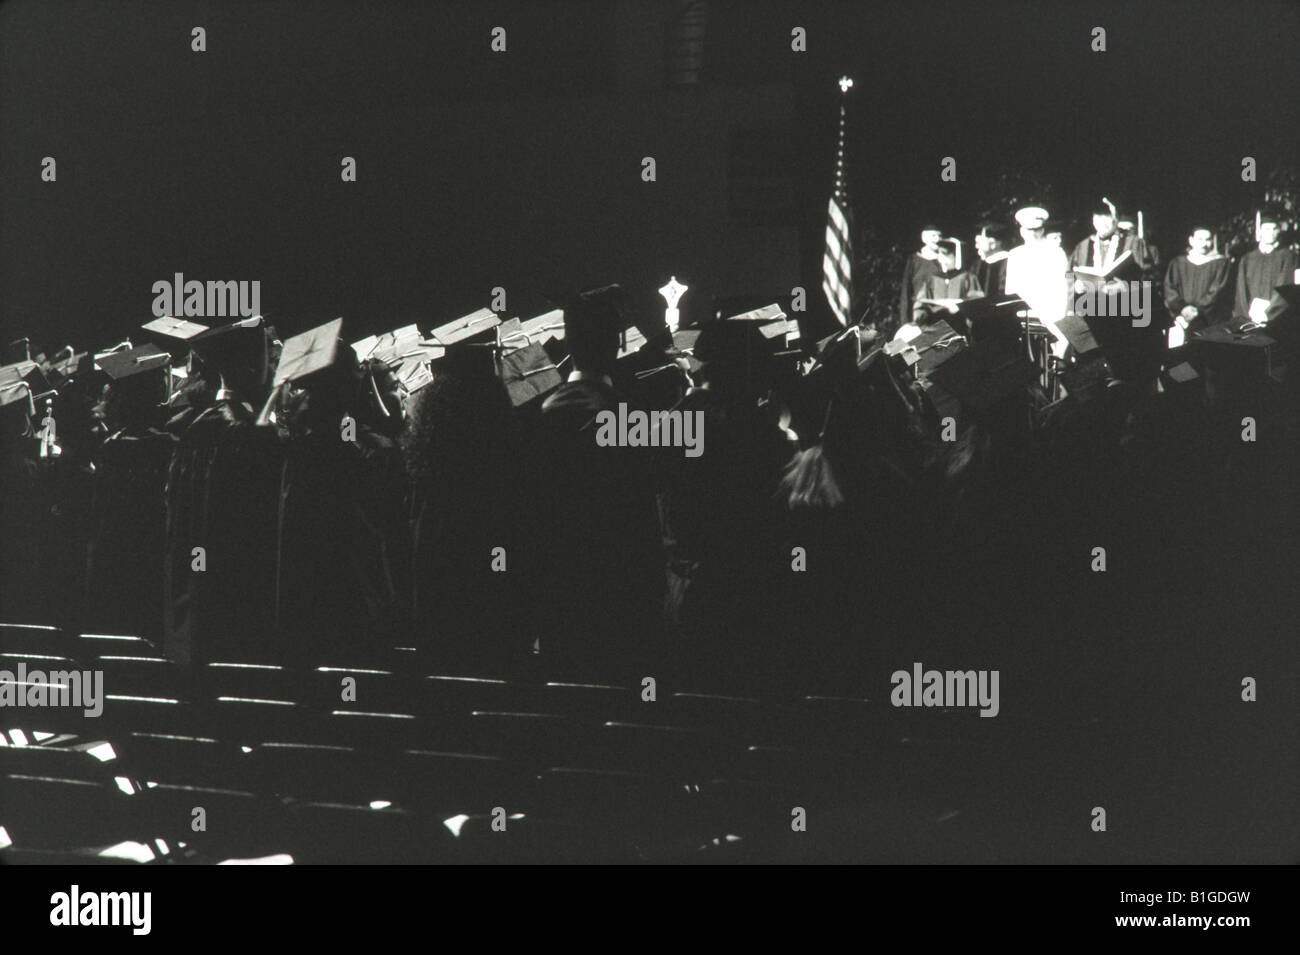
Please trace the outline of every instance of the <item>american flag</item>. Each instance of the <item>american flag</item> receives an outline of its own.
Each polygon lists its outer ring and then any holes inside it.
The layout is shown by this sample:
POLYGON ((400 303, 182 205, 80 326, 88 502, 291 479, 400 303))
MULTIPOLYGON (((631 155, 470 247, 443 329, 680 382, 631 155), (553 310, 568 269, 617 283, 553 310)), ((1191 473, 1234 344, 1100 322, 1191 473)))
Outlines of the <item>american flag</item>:
POLYGON ((852 85, 852 80, 843 76, 839 81, 841 91, 840 116, 834 190, 828 204, 828 219, 825 236, 825 248, 823 262, 823 289, 832 310, 842 325, 850 324, 853 293, 852 276, 852 246, 844 166, 845 138, 845 112, 844 95, 852 85))

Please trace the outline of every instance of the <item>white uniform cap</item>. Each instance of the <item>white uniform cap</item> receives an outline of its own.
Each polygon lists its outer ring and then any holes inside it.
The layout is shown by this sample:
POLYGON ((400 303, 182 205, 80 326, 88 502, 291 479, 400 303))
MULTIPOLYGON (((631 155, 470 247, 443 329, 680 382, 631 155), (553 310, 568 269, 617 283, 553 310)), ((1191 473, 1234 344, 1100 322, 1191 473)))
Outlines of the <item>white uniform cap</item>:
POLYGON ((1039 207, 1025 207, 1015 213, 1015 219, 1022 228, 1034 229, 1043 228, 1049 217, 1047 210, 1039 207))

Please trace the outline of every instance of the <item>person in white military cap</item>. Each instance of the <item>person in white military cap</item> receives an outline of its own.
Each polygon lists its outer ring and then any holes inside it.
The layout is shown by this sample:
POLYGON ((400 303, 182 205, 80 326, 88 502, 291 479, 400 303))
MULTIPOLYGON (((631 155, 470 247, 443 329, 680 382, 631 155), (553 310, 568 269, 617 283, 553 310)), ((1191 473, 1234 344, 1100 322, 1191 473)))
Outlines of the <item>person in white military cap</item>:
POLYGON ((1038 318, 1055 338, 1052 349, 1056 357, 1063 357, 1069 340, 1056 326, 1066 315, 1068 290, 1067 278, 1068 260, 1065 253, 1058 244, 1046 240, 1045 230, 1049 217, 1047 209, 1031 206, 1020 209, 1015 215, 1024 243, 1009 252, 1006 271, 1006 294, 1020 296, 1029 306, 1031 316, 1038 318))

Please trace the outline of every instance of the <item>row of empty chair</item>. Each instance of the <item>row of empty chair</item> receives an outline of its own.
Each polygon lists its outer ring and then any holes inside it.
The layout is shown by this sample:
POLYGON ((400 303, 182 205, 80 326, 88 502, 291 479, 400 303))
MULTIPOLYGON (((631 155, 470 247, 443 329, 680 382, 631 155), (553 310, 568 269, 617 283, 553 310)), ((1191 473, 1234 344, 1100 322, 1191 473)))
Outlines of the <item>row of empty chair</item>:
POLYGON ((808 696, 776 701, 657 687, 656 700, 646 701, 641 686, 421 672, 417 655, 295 668, 225 661, 184 669, 170 662, 147 640, 127 635, 66 634, 46 627, 0 626, 0 670, 103 671, 103 714, 90 718, 74 707, 19 708, 4 714, 0 801, 1 851, 16 861, 95 857, 109 845, 145 846, 153 861, 280 857, 322 862, 635 861, 680 860, 705 850, 731 856, 765 841, 791 838, 794 807, 811 812, 867 800, 906 800, 908 793, 976 777, 985 728, 972 711, 897 710, 878 700, 808 696))

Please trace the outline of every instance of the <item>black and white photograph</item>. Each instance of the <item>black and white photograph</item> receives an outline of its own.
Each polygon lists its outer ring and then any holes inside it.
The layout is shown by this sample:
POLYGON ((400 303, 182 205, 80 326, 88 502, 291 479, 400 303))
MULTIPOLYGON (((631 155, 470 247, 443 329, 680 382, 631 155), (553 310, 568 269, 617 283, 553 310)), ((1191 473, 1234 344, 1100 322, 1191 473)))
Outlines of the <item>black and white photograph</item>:
MULTIPOLYGON (((1238 939, 1268 921, 1254 909, 1268 873, 1300 862, 1300 86, 1295 81, 1300 6, 1289 0, 858 2, 754 0, 10 0, 0 9, 0 880, 40 885, 18 928, 106 927, 103 937, 171 936, 209 866, 874 866, 888 880, 1091 886, 1051 903, 1058 930, 1142 935, 1162 926, 1238 939)), ((317 884, 285 870, 212 891, 288 892, 317 884)), ((897 910, 941 911, 910 890, 897 910)))

